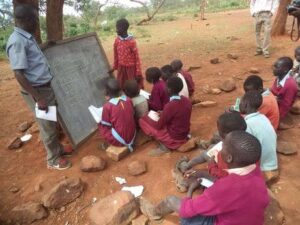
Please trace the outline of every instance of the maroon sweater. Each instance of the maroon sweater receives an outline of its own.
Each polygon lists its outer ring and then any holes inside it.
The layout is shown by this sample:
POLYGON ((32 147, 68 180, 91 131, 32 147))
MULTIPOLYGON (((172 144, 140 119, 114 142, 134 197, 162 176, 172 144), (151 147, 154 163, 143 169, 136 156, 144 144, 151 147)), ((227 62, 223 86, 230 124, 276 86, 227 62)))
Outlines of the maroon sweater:
POLYGON ((164 81, 160 80, 153 84, 153 86, 150 98, 148 102, 150 110, 158 111, 162 111, 166 103, 167 104, 169 100, 168 92, 167 94, 166 84, 164 81))

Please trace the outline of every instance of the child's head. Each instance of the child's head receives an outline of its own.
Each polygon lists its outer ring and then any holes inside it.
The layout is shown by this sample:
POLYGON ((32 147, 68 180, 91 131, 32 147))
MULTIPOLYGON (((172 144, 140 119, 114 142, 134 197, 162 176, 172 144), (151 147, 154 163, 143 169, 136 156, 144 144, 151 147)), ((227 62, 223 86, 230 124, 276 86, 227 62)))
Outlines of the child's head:
POLYGON ((127 19, 123 18, 118 20, 117 19, 116 26, 116 30, 117 34, 121 36, 128 33, 127 32, 127 31, 129 27, 129 23, 127 19))
POLYGON ((108 98, 112 98, 119 97, 121 93, 121 91, 118 81, 114 78, 108 78, 106 81, 105 85, 106 95, 108 98))
POLYGON ((299 63, 300 61, 300 46, 298 46, 295 50, 295 58, 299 63))
POLYGON ((293 60, 289 57, 281 57, 274 63, 273 68, 273 72, 274 76, 275 76, 281 79, 282 78, 293 68, 293 60))
POLYGON ((246 115, 252 113, 257 112, 259 108, 262 104, 263 100, 261 93, 258 91, 253 91, 255 90, 246 92, 241 100, 239 108, 241 113, 246 115))
POLYGON ((183 87, 183 83, 181 79, 177 77, 173 76, 174 77, 169 78, 167 82, 167 86, 168 92, 170 96, 177 95, 178 95, 180 91, 181 91, 183 87))
POLYGON ((257 138, 250 134, 244 131, 233 131, 226 136, 221 153, 222 158, 228 165, 229 169, 234 168, 240 168, 248 166, 254 164, 260 160, 261 154, 261 145, 257 138))
POLYGON ((174 75, 174 71, 171 65, 163 65, 165 66, 161 67, 161 69, 162 77, 161 75, 162 80, 167 81, 170 77, 174 75))
POLYGON ((124 85, 124 91, 127 96, 131 98, 137 97, 139 95, 140 89, 136 80, 127 80, 124 85))
POLYGON ((260 76, 255 75, 251 75, 247 77, 245 81, 243 87, 244 85, 244 91, 246 92, 254 90, 260 91, 258 92, 262 93, 263 91, 263 81, 260 76))
POLYGON ((145 73, 146 77, 146 80, 150 83, 156 83, 158 80, 159 82, 159 80, 161 76, 161 72, 159 68, 155 67, 151 67, 147 69, 145 73))
POLYGON ((172 61, 170 65, 171 65, 174 71, 174 72, 178 72, 182 69, 183 65, 182 61, 178 59, 176 59, 172 61))
POLYGON ((245 131, 247 127, 247 125, 244 119, 240 114, 240 113, 235 111, 233 112, 226 112, 219 116, 218 120, 217 121, 218 132, 222 139, 225 139, 226 135, 231 132, 237 130, 241 131, 245 131))

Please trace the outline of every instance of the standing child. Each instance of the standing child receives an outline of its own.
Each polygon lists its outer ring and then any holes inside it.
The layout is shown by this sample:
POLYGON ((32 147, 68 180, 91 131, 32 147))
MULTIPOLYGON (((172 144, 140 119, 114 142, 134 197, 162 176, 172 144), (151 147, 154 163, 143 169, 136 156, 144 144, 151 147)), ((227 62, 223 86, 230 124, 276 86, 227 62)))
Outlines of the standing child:
POLYGON ((149 101, 148 100, 150 110, 158 111, 162 111, 164 107, 167 103, 169 101, 169 97, 167 91, 166 85, 164 81, 160 80, 161 74, 161 72, 159 68, 155 67, 151 67, 146 70, 146 80, 153 85, 149 101))
POLYGON ((135 79, 138 83, 140 88, 143 88, 143 79, 141 71, 141 65, 136 42, 132 35, 128 34, 129 22, 125 19, 121 19, 116 22, 116 31, 118 36, 115 40, 114 45, 114 62, 113 69, 108 72, 111 73, 115 70, 117 70, 117 79, 119 83, 122 90, 124 89, 124 85, 126 80, 130 80, 135 79))
POLYGON ((297 84, 298 90, 298 94, 296 95, 300 96, 300 46, 295 49, 295 57, 293 71, 292 70, 293 77, 295 80, 297 84))
POLYGON ((136 129, 136 125, 134 117, 134 110, 133 105, 131 100, 124 95, 121 94, 121 90, 117 79, 109 78, 105 86, 106 92, 106 97, 108 102, 104 104, 103 109, 102 118, 99 124, 100 135, 104 138, 105 141, 114 146, 124 146, 128 147, 131 152, 133 150, 132 146, 135 138, 136 129))

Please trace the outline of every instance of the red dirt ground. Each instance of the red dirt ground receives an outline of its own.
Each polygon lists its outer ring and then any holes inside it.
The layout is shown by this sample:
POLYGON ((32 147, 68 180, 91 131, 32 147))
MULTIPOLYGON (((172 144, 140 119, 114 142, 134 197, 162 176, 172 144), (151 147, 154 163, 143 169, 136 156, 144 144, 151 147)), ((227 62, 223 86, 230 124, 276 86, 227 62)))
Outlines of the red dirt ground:
MULTIPOLYGON (((61 212, 51 211, 50 216, 45 220, 34 222, 38 225, 67 224, 89 224, 86 208, 77 214, 77 210, 91 201, 93 197, 101 198, 120 189, 120 185, 114 181, 114 177, 119 176, 125 177, 130 185, 145 185, 144 196, 155 202, 171 194, 177 194, 170 172, 176 161, 184 154, 176 152, 155 158, 147 156, 147 152, 156 146, 156 143, 152 142, 140 147, 132 154, 123 160, 117 163, 108 159, 103 151, 99 149, 100 140, 97 134, 88 140, 76 153, 71 159, 73 164, 71 169, 61 172, 46 169, 45 152, 37 134, 18 151, 10 151, 6 149, 7 140, 11 137, 18 135, 17 126, 24 121, 34 121, 33 116, 19 94, 19 87, 11 72, 7 61, 0 61, 0 122, 1 126, 0 143, 0 220, 5 220, 9 217, 10 211, 16 205, 32 200, 39 201, 42 195, 59 180, 75 176, 80 177, 86 184, 86 189, 83 195, 74 202, 68 205, 65 210, 61 212), (80 158, 90 154, 101 156, 107 160, 108 166, 106 170, 96 173, 82 173, 79 168, 80 158), (130 177, 127 171, 127 166, 129 162, 138 159, 147 161, 148 172, 138 177, 130 177), (14 194, 8 190, 15 185, 20 191, 14 194), (36 184, 41 184, 43 189, 39 192, 35 192, 36 184)), ((203 100, 214 100, 219 104, 212 108, 193 108, 191 131, 193 136, 199 136, 203 139, 208 139, 216 129, 216 118, 226 108, 235 102, 236 97, 243 95, 242 85, 250 67, 258 67, 265 82, 265 87, 271 86, 273 78, 271 70, 271 66, 276 58, 284 55, 293 56, 293 49, 299 44, 290 41, 288 37, 277 38, 273 40, 270 59, 253 56, 255 49, 253 26, 253 20, 249 15, 248 10, 209 14, 207 21, 199 21, 189 18, 182 18, 176 21, 151 24, 143 27, 152 37, 138 38, 140 53, 144 70, 149 66, 161 66, 168 63, 175 58, 182 59, 186 68, 190 66, 201 66, 202 68, 192 72, 196 85, 196 95, 203 100), (205 84, 216 88, 222 80, 232 77, 236 79, 238 86, 236 91, 229 93, 223 93, 218 96, 203 94, 202 89, 205 84), (234 53, 240 55, 237 61, 227 59, 227 53, 234 53), (222 63, 215 65, 210 64, 209 59, 219 57, 222 63), (237 37, 239 40, 229 40, 232 36, 237 37)), ((280 156, 280 180, 271 187, 280 202, 286 217, 286 224, 300 224, 300 199, 299 155, 289 156, 280 156)), ((279 136, 290 142, 296 142, 300 147, 299 128, 295 127, 287 131, 279 132, 279 136)), ((113 36, 103 42, 103 46, 110 60, 112 60, 112 50, 113 36)), ((171 215, 166 220, 177 221, 176 215, 171 215)), ((299 117, 294 116, 295 124, 299 123, 299 117)), ((190 156, 196 155, 197 151, 186 154, 190 156)), ((148 91, 151 86, 147 86, 148 91)))

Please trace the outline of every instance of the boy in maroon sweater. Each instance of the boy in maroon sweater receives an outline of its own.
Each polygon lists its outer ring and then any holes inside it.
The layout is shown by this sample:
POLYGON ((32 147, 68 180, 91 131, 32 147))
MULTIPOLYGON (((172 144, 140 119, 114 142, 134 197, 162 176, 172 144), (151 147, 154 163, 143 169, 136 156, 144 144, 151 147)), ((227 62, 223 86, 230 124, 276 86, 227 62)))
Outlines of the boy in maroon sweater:
POLYGON ((145 134, 154 137, 160 144, 160 148, 156 149, 158 154, 162 154, 168 151, 168 149, 175 150, 179 148, 183 144, 187 142, 190 129, 190 120, 192 109, 192 105, 190 101, 186 97, 178 95, 183 86, 181 79, 177 77, 171 77, 167 82, 168 93, 170 97, 170 101, 166 104, 163 110, 160 114, 160 119, 156 122, 152 120, 147 116, 140 119, 139 122, 141 128, 145 134))
POLYGON ((243 131, 233 131, 226 136, 221 154, 223 159, 228 165, 228 170, 229 175, 216 181, 211 187, 207 189, 199 196, 193 199, 189 198, 181 199, 175 196, 168 197, 156 206, 154 206, 145 199, 141 199, 140 203, 142 212, 152 219, 159 219, 163 216, 174 212, 178 212, 181 219, 181 225, 194 225, 198 224, 213 225, 263 225, 264 221, 264 212, 269 202, 267 189, 259 167, 255 163, 260 159, 261 153, 261 146, 258 140, 253 136, 243 131))

